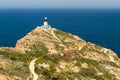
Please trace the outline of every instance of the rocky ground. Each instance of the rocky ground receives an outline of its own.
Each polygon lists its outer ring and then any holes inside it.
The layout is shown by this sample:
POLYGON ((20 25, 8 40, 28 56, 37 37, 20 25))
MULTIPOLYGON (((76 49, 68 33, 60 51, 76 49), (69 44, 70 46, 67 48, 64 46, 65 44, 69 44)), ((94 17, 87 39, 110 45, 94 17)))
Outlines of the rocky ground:
POLYGON ((44 30, 40 27, 38 25, 38 27, 29 33, 24 37, 17 41, 16 46, 15 48, 1 47, 0 50, 0 80, 35 80, 36 75, 38 80, 120 80, 120 60, 116 54, 111 50, 89 42, 87 42, 77 36, 52 28, 48 30, 44 30), (33 66, 34 66, 33 69, 28 67, 33 66), (34 63, 31 61, 35 60, 34 63))

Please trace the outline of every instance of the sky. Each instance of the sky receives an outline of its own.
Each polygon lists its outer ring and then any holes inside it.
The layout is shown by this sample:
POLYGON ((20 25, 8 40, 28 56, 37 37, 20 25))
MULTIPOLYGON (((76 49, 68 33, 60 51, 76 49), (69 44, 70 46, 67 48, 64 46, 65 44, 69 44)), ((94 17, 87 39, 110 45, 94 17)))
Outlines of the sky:
POLYGON ((0 8, 120 8, 120 0, 0 0, 0 8))

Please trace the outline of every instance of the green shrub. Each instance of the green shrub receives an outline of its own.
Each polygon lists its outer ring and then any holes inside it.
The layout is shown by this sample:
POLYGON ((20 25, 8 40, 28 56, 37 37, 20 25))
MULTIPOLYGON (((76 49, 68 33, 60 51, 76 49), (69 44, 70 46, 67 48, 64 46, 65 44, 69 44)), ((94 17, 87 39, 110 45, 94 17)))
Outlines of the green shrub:
POLYGON ((117 80, 114 75, 110 74, 111 73, 106 73, 106 74, 99 76, 96 77, 97 80, 117 80))
POLYGON ((85 77, 89 77, 94 78, 96 77, 96 70, 92 68, 81 68, 80 72, 80 76, 81 75, 85 77))

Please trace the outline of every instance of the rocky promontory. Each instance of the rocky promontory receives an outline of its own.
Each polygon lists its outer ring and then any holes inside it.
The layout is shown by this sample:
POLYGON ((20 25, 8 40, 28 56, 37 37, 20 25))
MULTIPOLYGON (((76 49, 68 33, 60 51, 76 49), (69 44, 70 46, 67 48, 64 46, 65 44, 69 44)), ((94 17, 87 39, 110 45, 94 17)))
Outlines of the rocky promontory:
POLYGON ((0 48, 0 80, 4 79, 5 80, 36 80, 85 80, 120 80, 120 60, 116 53, 111 50, 95 44, 88 42, 87 42, 79 37, 70 33, 64 32, 60 30, 53 28, 46 30, 41 27, 38 26, 21 39, 17 41, 15 48, 3 47, 0 48), (33 69, 30 67, 33 66, 33 69))

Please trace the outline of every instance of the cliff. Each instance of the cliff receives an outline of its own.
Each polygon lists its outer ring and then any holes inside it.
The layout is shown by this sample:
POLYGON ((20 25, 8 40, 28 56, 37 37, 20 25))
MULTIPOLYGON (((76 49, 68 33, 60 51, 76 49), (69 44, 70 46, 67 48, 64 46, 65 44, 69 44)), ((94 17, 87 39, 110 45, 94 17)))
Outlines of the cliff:
POLYGON ((53 28, 46 30, 38 26, 38 27, 29 33, 24 37, 17 41, 16 46, 15 48, 10 48, 4 47, 0 48, 0 79, 9 80, 32 80, 30 79, 37 80, 35 79, 42 80, 91 80, 120 80, 120 60, 116 54, 116 53, 111 50, 89 42, 87 42, 77 36, 70 33, 64 32, 60 30, 53 28))

